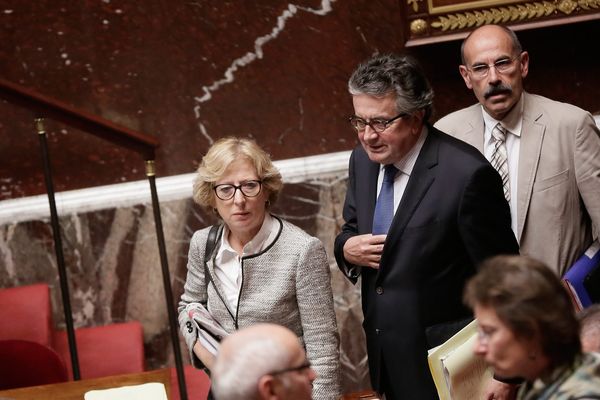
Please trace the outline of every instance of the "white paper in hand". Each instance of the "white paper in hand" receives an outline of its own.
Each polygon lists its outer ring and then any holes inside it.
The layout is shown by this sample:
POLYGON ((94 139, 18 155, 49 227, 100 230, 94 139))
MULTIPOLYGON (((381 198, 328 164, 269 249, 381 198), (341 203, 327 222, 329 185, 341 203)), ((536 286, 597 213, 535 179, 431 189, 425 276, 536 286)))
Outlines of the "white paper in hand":
POLYGON ((127 386, 101 390, 94 390, 86 392, 84 396, 84 400, 167 400, 167 396, 164 385, 161 383, 148 383, 139 385, 127 386))
POLYGON ((198 340, 202 346, 216 356, 217 355, 220 341, 228 334, 212 316, 205 307, 198 303, 191 303, 187 305, 185 310, 188 314, 189 318, 192 322, 198 333, 198 340))

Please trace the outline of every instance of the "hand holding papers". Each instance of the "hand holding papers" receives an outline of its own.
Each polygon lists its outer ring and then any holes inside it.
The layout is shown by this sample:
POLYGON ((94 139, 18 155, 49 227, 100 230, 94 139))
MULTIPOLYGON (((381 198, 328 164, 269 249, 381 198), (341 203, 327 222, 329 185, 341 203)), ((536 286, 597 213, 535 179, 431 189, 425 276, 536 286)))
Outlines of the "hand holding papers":
POLYGON ((473 351, 477 337, 477 322, 474 320, 443 344, 430 350, 428 357, 429 367, 441 400, 481 399, 487 383, 492 378, 492 372, 483 359, 476 357, 473 351))
POLYGON ((198 333, 198 340, 202 346, 216 356, 219 346, 219 342, 228 334, 212 316, 204 306, 199 303, 191 303, 186 306, 185 310, 197 331, 198 333))

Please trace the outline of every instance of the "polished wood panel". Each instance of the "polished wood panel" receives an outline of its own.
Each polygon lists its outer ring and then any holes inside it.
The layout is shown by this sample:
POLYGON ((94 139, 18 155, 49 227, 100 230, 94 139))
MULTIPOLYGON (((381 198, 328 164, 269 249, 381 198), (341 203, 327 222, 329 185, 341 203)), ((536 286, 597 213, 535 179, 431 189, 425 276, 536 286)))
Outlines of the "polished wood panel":
POLYGON ((341 400, 380 400, 380 399, 379 395, 375 392, 371 391, 358 391, 360 392, 355 392, 343 395, 340 399, 341 400))
POLYGON ((0 400, 37 400, 41 399, 50 400, 82 400, 85 393, 91 390, 106 389, 132 385, 136 385, 153 382, 164 383, 168 398, 170 398, 170 369, 162 369, 133 374, 120 375, 55 384, 38 386, 0 391, 0 400))

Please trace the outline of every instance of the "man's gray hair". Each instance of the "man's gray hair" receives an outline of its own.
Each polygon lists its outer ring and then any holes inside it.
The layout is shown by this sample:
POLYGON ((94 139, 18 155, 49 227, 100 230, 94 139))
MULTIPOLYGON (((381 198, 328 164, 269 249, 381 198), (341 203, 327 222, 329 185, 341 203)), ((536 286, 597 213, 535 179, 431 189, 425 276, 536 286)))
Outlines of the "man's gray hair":
POLYGON ((425 110, 423 121, 426 122, 432 113, 434 93, 418 62, 413 57, 406 55, 385 54, 373 57, 360 64, 353 73, 348 82, 348 89, 351 95, 357 95, 364 94, 376 97, 383 97, 391 93, 396 94, 396 112, 411 114, 416 111, 425 110))
POLYGON ((258 399, 258 381, 263 376, 289 366, 290 358, 288 350, 282 343, 267 336, 263 336, 244 343, 239 346, 233 351, 221 354, 217 358, 212 371, 212 390, 217 400, 238 400, 242 399, 253 400, 258 399))

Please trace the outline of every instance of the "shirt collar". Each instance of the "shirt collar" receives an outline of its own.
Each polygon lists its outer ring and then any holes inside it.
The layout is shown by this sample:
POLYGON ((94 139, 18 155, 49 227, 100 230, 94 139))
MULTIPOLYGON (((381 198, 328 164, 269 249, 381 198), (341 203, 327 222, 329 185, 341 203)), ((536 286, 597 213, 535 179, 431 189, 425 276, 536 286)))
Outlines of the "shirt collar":
MULTIPOLYGON (((424 125, 419 136, 416 143, 412 147, 401 159, 393 164, 398 170, 407 175, 410 176, 422 147, 428 134, 428 130, 426 125, 424 125)), ((380 170, 384 168, 384 165, 380 165, 380 170)))
MULTIPOLYGON (((244 246, 242 255, 245 256, 256 254, 262 251, 275 237, 278 231, 278 227, 275 219, 267 212, 260 229, 258 233, 244 246)), ((221 245, 217 254, 217 258, 220 258, 225 252, 238 254, 231 246, 228 240, 229 230, 226 224, 224 226, 223 233, 221 239, 221 245)))
POLYGON ((524 98, 523 93, 518 102, 508 114, 501 121, 495 119, 487 113, 485 109, 481 106, 484 121, 486 128, 490 131, 499 123, 509 132, 517 136, 521 137, 522 123, 522 119, 524 103, 524 98))

